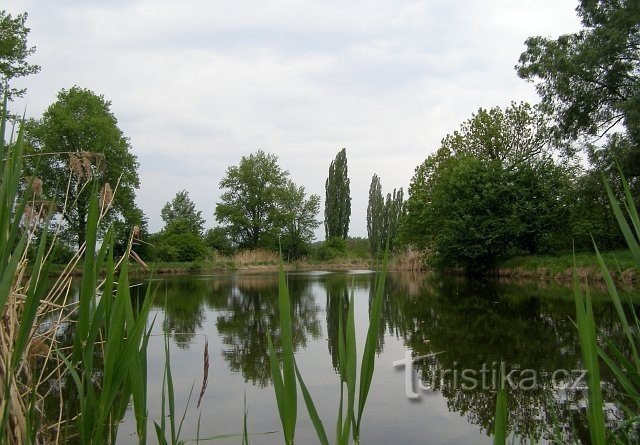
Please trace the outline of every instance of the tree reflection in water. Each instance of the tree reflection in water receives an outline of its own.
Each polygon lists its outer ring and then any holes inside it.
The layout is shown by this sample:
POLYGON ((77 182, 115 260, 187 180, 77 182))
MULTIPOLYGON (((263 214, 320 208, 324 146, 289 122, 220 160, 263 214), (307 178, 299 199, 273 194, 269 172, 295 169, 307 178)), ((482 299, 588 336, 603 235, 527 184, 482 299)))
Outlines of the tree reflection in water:
MULTIPOLYGON (((433 384, 434 389, 446 399, 449 410, 458 413, 487 433, 493 430, 493 415, 495 411, 495 392, 490 389, 465 389, 459 380, 462 370, 498 369, 502 361, 507 369, 534 370, 538 379, 536 388, 510 390, 508 394, 510 429, 522 437, 549 438, 549 425, 556 425, 567 442, 587 439, 582 391, 560 391, 551 387, 551 376, 555 370, 581 369, 579 342, 573 321, 575 310, 571 289, 556 285, 544 287, 511 283, 475 282, 448 277, 440 278, 425 274, 392 272, 388 275, 383 308, 383 320, 378 339, 378 353, 393 337, 416 356, 445 351, 415 363, 418 375, 424 383, 433 384)), ((207 321, 215 324, 223 346, 222 355, 232 372, 240 372, 247 382, 263 387, 271 383, 266 334, 270 332, 278 349, 278 274, 238 274, 213 277, 173 277, 161 281, 156 302, 166 312, 162 328, 182 348, 188 348, 207 321), (205 310, 212 318, 206 321, 205 310)), ((375 274, 332 273, 313 277, 303 274, 288 274, 293 321, 293 343, 295 351, 305 348, 310 340, 319 341, 322 334, 320 315, 323 308, 317 302, 325 302, 328 350, 334 370, 338 370, 338 319, 341 305, 346 315, 351 290, 362 296, 371 295, 375 274)), ((599 327, 614 341, 623 336, 612 305, 596 299, 594 306, 599 327)), ((614 380, 603 366, 603 388, 605 399, 612 402, 617 390, 614 380)), ((430 391, 416 389, 427 398, 430 391)))
MULTIPOLYGON (((465 389, 461 383, 462 369, 476 370, 479 377, 483 367, 498 370, 502 361, 508 371, 516 369, 516 378, 525 369, 534 370, 538 384, 532 390, 528 384, 508 392, 510 430, 523 437, 550 439, 550 430, 554 424, 569 442, 589 440, 584 413, 580 408, 585 394, 581 389, 564 391, 552 387, 552 376, 555 370, 582 370, 577 331, 571 320, 575 317, 575 306, 570 289, 559 286, 548 288, 491 282, 479 282, 448 278, 444 279, 422 275, 422 286, 416 286, 415 279, 404 274, 390 274, 387 280, 390 298, 385 298, 384 315, 388 333, 401 339, 414 357, 441 352, 426 359, 416 361, 414 365, 422 382, 438 391, 446 398, 449 410, 466 416, 469 422, 480 426, 488 433, 492 431, 495 408, 495 392, 489 388, 465 389)), ((603 302, 593 305, 599 325, 615 341, 623 336, 612 306, 603 302)), ((605 400, 613 400, 616 394, 614 379, 606 372, 602 375, 605 400)))

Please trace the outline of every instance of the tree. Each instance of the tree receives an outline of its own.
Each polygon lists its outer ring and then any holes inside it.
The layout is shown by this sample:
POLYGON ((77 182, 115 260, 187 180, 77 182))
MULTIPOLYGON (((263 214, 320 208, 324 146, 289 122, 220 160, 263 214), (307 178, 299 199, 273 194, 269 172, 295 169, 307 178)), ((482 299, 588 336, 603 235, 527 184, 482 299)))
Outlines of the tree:
POLYGON ((373 174, 369 192, 369 197, 367 211, 367 229, 371 256, 373 259, 377 258, 380 250, 381 242, 383 238, 383 226, 385 206, 380 180, 377 174, 373 174))
POLYGON ((201 211, 196 211, 194 202, 190 199, 187 191, 184 190, 177 193, 175 197, 162 208, 161 212, 161 216, 165 224, 164 231, 168 233, 182 233, 187 232, 192 233, 200 237, 203 231, 204 220, 201 216, 201 211))
POLYGON ((232 242, 228 237, 227 232, 224 228, 220 227, 215 227, 206 231, 204 238, 204 242, 207 247, 218 252, 223 255, 229 256, 234 253, 234 248, 232 242))
POLYGON ((63 215, 78 245, 84 244, 89 199, 94 179, 100 182, 103 190, 102 195, 112 197, 109 201, 111 208, 107 218, 122 221, 128 230, 143 224, 142 212, 135 205, 135 191, 139 186, 137 158, 132 154, 129 141, 118 127, 117 120, 110 110, 111 103, 92 91, 75 86, 68 90, 60 90, 56 102, 49 106, 40 120, 28 122, 26 130, 29 141, 37 155, 38 171, 43 181, 45 194, 60 206, 67 202, 67 207, 63 215))
POLYGON ((7 95, 9 100, 15 97, 20 97, 25 93, 26 89, 21 89, 11 88, 9 85, 13 79, 36 73, 40 71, 40 66, 34 64, 30 64, 25 60, 36 51, 36 47, 28 47, 27 39, 30 29, 25 26, 27 18, 27 13, 19 14, 14 18, 4 10, 0 10, 0 88, 1 96, 7 95))
POLYGON ((499 107, 494 107, 488 110, 481 108, 459 127, 460 129, 445 137, 442 142, 442 147, 455 155, 467 155, 490 161, 495 160, 510 168, 533 160, 549 152, 550 133, 547 126, 547 117, 536 107, 524 102, 518 103, 512 102, 509 107, 503 110, 499 107))
POLYGON ((315 218, 318 213, 320 205, 320 196, 313 194, 306 198, 305 190, 303 186, 298 187, 293 182, 289 181, 283 195, 282 210, 284 213, 284 235, 282 239, 282 251, 288 259, 292 259, 299 258, 306 253, 306 247, 314 237, 314 231, 321 223, 315 218))
POLYGON ((374 174, 370 187, 369 194, 369 202, 367 212, 367 227, 371 257, 376 260, 385 249, 393 250, 398 233, 399 222, 404 209, 403 200, 403 189, 398 190, 394 189, 392 194, 388 193, 385 200, 382 194, 380 181, 378 175, 374 174))
POLYGON ((513 104, 506 113, 495 107, 488 112, 482 110, 462 125, 460 130, 444 138, 440 149, 417 168, 410 186, 406 217, 402 226, 403 240, 429 250, 433 262, 443 267, 462 266, 469 272, 475 273, 489 270, 498 258, 514 253, 533 253, 550 248, 562 227, 561 222, 567 218, 565 194, 567 190, 566 169, 554 163, 549 147, 542 144, 547 133, 543 122, 535 118, 536 111, 526 106, 513 104), (533 113, 530 117, 523 116, 524 112, 533 113), (522 126, 522 122, 529 122, 528 126, 522 126))
POLYGON ((396 239, 398 235, 398 229, 400 221, 404 211, 403 189, 401 188, 398 190, 394 189, 392 194, 388 192, 384 207, 382 237, 380 247, 380 251, 382 251, 388 247, 389 251, 394 251, 396 246, 396 239))
POLYGON ((276 155, 265 153, 259 149, 256 153, 242 157, 238 166, 232 166, 227 169, 225 176, 220 182, 220 188, 224 190, 220 198, 221 202, 216 205, 215 214, 217 221, 225 227, 233 242, 242 248, 256 248, 260 247, 271 248, 276 247, 282 224, 282 213, 279 207, 288 179, 288 172, 281 169, 276 155))
POLYGON ((337 237, 346 239, 348 235, 349 224, 351 212, 350 183, 348 176, 348 170, 346 153, 346 149, 342 148, 338 153, 330 165, 328 177, 325 184, 325 206, 324 219, 326 239, 337 237))
POLYGON ((527 50, 521 54, 516 68, 519 76, 530 81, 538 80, 536 87, 545 109, 553 114, 556 120, 556 135, 559 139, 571 141, 580 136, 600 136, 612 130, 620 123, 625 125, 633 145, 637 147, 640 143, 640 27, 640 3, 636 0, 581 0, 577 12, 581 19, 584 29, 576 33, 563 35, 555 40, 541 37, 532 37, 526 40, 527 50))
POLYGON ((247 157, 242 157, 238 166, 229 167, 224 178, 220 181, 220 187, 225 190, 221 196, 221 202, 216 205, 215 217, 224 227, 234 244, 241 248, 260 248, 277 249, 280 243, 291 258, 301 255, 303 246, 313 238, 313 231, 319 224, 315 218, 319 205, 319 196, 311 195, 307 200, 303 187, 296 186, 288 177, 289 173, 280 169, 277 156, 259 151, 247 157))

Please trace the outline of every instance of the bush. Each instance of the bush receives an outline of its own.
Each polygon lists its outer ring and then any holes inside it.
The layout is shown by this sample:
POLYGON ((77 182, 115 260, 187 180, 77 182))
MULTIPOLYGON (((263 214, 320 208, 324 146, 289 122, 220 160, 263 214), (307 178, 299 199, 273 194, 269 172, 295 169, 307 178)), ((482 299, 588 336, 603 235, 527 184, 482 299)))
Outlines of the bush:
POLYGON ((150 241, 154 246, 152 255, 152 260, 156 261, 171 262, 189 262, 198 260, 205 256, 205 246, 203 240, 195 234, 187 232, 185 233, 178 233, 168 234, 162 233, 151 236, 150 241))

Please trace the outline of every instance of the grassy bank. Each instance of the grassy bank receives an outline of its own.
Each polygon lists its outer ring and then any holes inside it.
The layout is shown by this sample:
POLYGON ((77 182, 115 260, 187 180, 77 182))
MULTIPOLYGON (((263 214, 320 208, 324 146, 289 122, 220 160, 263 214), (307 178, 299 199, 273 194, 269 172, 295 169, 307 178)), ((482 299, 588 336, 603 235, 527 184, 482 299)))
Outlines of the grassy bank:
MULTIPOLYGON (((582 252, 576 253, 568 252, 560 255, 531 255, 514 257, 500 263, 496 271, 497 276, 503 277, 543 279, 571 283, 573 279, 574 265, 577 269, 579 278, 583 281, 588 280, 594 282, 603 280, 601 270, 598 264, 596 254, 592 252, 582 252)), ((605 262, 610 267, 613 278, 620 282, 628 284, 640 283, 640 274, 634 264, 631 253, 627 250, 617 250, 602 253, 605 262)))
MULTIPOLYGON (((201 260, 189 262, 159 262, 149 263, 147 269, 139 263, 131 264, 129 270, 133 275, 143 275, 149 273, 162 274, 221 273, 236 272, 279 271, 279 256, 274 252, 262 251, 246 251, 238 253, 231 257, 220 256, 211 260, 201 260)), ((343 256, 326 260, 322 260, 309 257, 293 261, 285 262, 284 269, 288 271, 327 270, 343 271, 348 270, 379 269, 375 262, 368 258, 349 256, 343 256)), ((414 251, 406 251, 395 255, 389 259, 388 270, 406 270, 410 271, 422 269, 421 254, 414 251)), ((59 265, 53 264, 50 269, 50 274, 54 276, 62 274, 66 265, 59 265)), ((82 265, 78 265, 71 274, 75 276, 83 275, 82 265)))

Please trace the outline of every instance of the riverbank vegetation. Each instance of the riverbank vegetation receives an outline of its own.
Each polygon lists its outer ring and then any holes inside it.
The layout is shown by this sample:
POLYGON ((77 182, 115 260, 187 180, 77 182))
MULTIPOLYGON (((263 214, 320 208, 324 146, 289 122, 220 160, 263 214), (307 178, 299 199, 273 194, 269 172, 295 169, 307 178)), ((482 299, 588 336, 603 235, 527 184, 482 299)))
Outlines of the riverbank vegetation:
MULTIPOLYGON (((542 104, 513 103, 507 107, 480 108, 416 168, 405 203, 402 188, 383 197, 380 178, 375 175, 371 181, 368 214, 368 239, 348 237, 352 203, 345 148, 329 166, 325 200, 325 241, 313 244, 321 198, 292 182, 275 155, 258 150, 227 169, 214 215, 219 226, 205 231, 203 217, 184 189, 162 208, 163 230, 149 235, 145 217, 134 202, 138 179, 136 159, 105 98, 81 87, 63 89, 41 118, 17 122, 6 142, 7 100, 24 93, 9 86, 12 79, 39 71, 24 61, 35 50, 27 46, 26 16, 0 15, 2 30, 8 30, 8 64, 1 64, 4 105, 0 134, 0 303, 3 327, 0 332, 0 441, 7 444, 56 442, 115 443, 120 421, 131 406, 140 443, 146 442, 148 413, 146 394, 146 347, 151 330, 147 318, 153 297, 149 292, 137 307, 129 292, 129 261, 146 270, 150 262, 185 265, 190 269, 273 267, 283 256, 290 264, 375 266, 381 251, 388 250, 407 268, 424 266, 482 274, 503 270, 534 270, 555 277, 574 267, 577 319, 584 364, 589 370, 589 420, 592 443, 604 443, 607 434, 623 442, 637 417, 639 358, 637 343, 639 319, 627 316, 606 263, 621 274, 640 265, 640 221, 635 210, 640 196, 640 130, 638 126, 638 26, 640 10, 636 2, 582 2, 578 8, 585 30, 558 39, 530 38, 517 68, 521 78, 536 81, 542 104), (579 270, 597 262, 629 343, 623 347, 599 340, 589 296, 580 294, 579 270), (629 399, 624 430, 608 431, 603 417, 598 369, 602 360, 613 371, 629 399), (70 294, 71 275, 79 267, 83 272, 77 301, 70 294), (52 287, 45 283, 55 261, 64 264, 52 287), (560 255, 570 249, 586 252, 595 244, 608 253, 560 255), (53 413, 43 406, 52 393, 58 400, 53 413)), ((372 376, 384 277, 382 273, 373 301, 357 400, 354 312, 339 312, 340 393, 347 396, 346 410, 338 409, 338 443, 358 442, 360 423, 372 376)), ((281 273, 280 314, 282 375, 275 347, 269 342, 271 371, 286 442, 294 442, 298 383, 321 442, 329 442, 294 361, 286 286, 281 273)), ((506 395, 500 392, 497 427, 507 428, 506 395)), ((172 442, 176 442, 175 417, 171 417, 172 442)), ((157 429, 165 437, 164 419, 157 429)))
MULTIPOLYGON (((521 257, 532 256, 528 263, 549 262, 549 275, 557 276, 565 263, 563 253, 589 251, 594 239, 604 252, 625 247, 603 187, 603 178, 612 185, 615 196, 622 197, 618 168, 624 173, 637 204, 640 188, 640 140, 634 106, 638 83, 637 30, 632 24, 638 8, 625 3, 606 9, 597 2, 592 6, 579 6, 578 13, 584 20, 583 31, 555 39, 531 37, 516 66, 518 76, 535 83, 542 100, 538 106, 516 101, 505 107, 488 105, 471 114, 470 118, 443 138, 439 147, 425 147, 430 154, 416 167, 406 198, 402 187, 383 193, 383 179, 374 174, 370 185, 366 218, 367 250, 348 236, 352 219, 351 193, 354 179, 349 177, 347 149, 341 149, 329 164, 325 186, 324 217, 320 219, 321 196, 307 194, 304 187, 293 182, 276 155, 259 150, 241 157, 237 165, 229 166, 219 184, 221 192, 215 206, 215 227, 205 228, 205 217, 183 189, 161 209, 163 228, 154 234, 148 231, 147 218, 134 201, 139 182, 138 163, 128 138, 123 134, 106 98, 80 86, 62 90, 40 118, 28 119, 24 125, 26 175, 37 176, 43 202, 67 202, 68 212, 56 214, 51 223, 59 227, 60 246, 57 261, 63 264, 84 241, 88 201, 85 180, 99 174, 103 181, 103 194, 115 196, 108 217, 117 233, 116 250, 121 255, 127 246, 122 242, 135 227, 141 242, 136 254, 146 263, 183 263, 188 270, 195 264, 208 264, 207 268, 230 267, 267 261, 238 261, 233 258, 251 251, 281 253, 287 262, 314 264, 368 262, 373 267, 388 243, 391 256, 420 251, 421 267, 483 275, 521 267, 521 257), (325 240, 315 240, 315 232, 324 223, 325 240)), ((26 93, 10 87, 11 80, 38 72, 40 67, 26 62, 36 49, 27 45, 26 13, 14 19, 3 11, 8 63, 2 70, 3 88, 9 99, 26 93)))

